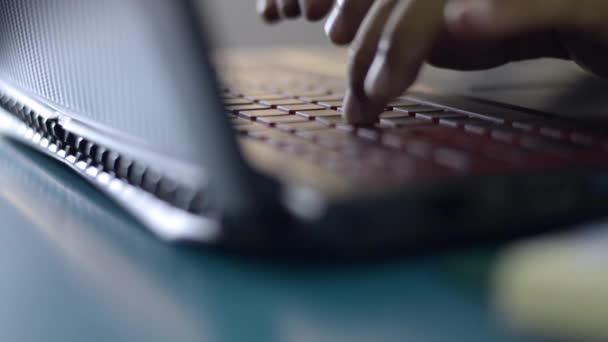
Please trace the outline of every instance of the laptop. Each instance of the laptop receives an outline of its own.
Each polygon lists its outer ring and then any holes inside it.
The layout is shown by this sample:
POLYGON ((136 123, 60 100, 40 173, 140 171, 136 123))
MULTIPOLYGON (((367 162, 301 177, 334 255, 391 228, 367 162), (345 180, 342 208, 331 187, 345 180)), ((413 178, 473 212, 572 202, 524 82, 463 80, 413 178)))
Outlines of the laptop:
POLYGON ((2 133, 62 163, 103 192, 164 241, 194 243, 242 251, 359 255, 415 250, 509 238, 565 227, 569 224, 601 217, 607 212, 608 187, 606 130, 601 113, 608 103, 601 95, 607 84, 567 64, 543 60, 482 73, 462 74, 428 68, 417 87, 388 104, 376 126, 353 127, 342 120, 340 111, 345 82, 341 74, 321 72, 318 63, 302 63, 293 52, 227 56, 211 51, 204 4, 191 0, 51 0, 2 0, 0 11, 0 126, 2 133))

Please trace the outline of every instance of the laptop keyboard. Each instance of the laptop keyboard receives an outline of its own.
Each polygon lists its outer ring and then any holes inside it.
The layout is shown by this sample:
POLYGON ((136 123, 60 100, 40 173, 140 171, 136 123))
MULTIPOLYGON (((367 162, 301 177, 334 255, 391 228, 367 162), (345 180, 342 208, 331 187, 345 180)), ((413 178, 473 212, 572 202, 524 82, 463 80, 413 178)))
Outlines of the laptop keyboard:
POLYGON ((572 124, 543 117, 517 113, 514 117, 495 116, 490 113, 467 113, 448 109, 419 100, 414 96, 404 96, 389 103, 375 125, 366 127, 349 125, 342 118, 343 85, 335 80, 318 76, 312 77, 303 73, 294 73, 267 70, 262 72, 249 72, 227 81, 224 91, 224 100, 228 114, 236 131, 242 139, 262 142, 276 149, 315 164, 322 168, 353 180, 383 181, 391 183, 462 174, 483 174, 506 173, 516 170, 547 168, 559 168, 586 163, 601 164, 608 162, 603 133, 576 128, 572 124), (259 80, 279 80, 266 83, 259 80))

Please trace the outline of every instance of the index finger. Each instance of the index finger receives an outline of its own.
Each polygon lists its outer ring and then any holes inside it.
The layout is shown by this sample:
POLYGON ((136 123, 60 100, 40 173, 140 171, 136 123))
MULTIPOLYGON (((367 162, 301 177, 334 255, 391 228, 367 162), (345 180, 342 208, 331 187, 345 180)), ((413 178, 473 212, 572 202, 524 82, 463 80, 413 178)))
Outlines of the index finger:
POLYGON ((384 102, 403 93, 415 80, 422 64, 429 55, 440 33, 444 29, 443 12, 446 0, 410 0, 400 2, 391 16, 386 26, 383 36, 378 45, 376 55, 365 80, 365 90, 368 97, 374 100, 384 102))

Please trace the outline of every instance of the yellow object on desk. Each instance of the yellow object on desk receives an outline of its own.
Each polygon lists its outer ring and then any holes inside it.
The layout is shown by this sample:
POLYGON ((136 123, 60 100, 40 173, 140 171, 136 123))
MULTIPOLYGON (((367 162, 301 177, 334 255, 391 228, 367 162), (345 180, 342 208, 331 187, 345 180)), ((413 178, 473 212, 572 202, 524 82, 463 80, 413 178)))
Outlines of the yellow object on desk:
POLYGON ((494 296, 496 307, 509 323, 524 332, 539 336, 571 338, 575 340, 608 340, 608 226, 604 225, 599 229, 587 230, 583 232, 546 238, 520 244, 508 250, 501 259, 494 275, 494 296))

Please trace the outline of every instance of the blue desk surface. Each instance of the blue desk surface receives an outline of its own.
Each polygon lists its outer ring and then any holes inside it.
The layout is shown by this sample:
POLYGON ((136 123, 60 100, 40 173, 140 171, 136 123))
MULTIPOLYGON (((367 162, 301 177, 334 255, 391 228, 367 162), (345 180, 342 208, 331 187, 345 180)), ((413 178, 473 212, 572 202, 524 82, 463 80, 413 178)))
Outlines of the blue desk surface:
POLYGON ((492 262, 490 257, 479 251, 467 255, 401 259, 356 266, 317 265, 284 261, 265 261, 161 243, 94 189, 58 164, 0 137, 0 341, 269 341, 507 341, 524 339, 507 333, 495 318, 486 296, 484 264, 492 262))

